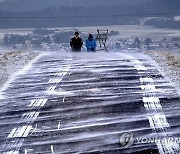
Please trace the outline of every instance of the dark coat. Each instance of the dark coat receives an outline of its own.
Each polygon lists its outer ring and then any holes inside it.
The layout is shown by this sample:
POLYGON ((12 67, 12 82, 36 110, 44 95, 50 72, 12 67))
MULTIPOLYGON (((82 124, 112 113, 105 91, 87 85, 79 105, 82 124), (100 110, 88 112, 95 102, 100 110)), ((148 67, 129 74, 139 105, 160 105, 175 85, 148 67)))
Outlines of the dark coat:
POLYGON ((73 51, 81 51, 81 46, 82 48, 83 43, 82 39, 79 37, 77 38, 73 37, 70 42, 70 45, 73 51))

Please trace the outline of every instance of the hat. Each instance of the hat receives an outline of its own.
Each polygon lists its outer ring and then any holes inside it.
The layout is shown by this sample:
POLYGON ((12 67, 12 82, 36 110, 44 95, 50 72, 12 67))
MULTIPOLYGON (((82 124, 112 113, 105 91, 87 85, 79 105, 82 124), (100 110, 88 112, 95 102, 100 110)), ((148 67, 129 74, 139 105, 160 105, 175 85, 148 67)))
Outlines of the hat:
POLYGON ((93 38, 93 35, 91 34, 89 34, 89 38, 93 38))
POLYGON ((79 32, 75 32, 75 35, 79 35, 79 32))

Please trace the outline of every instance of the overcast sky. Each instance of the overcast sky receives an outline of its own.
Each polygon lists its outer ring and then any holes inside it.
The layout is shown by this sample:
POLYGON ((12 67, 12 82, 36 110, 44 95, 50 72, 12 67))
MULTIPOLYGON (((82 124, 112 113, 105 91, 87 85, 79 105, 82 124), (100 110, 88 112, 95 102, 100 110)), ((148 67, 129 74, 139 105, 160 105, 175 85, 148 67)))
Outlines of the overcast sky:
POLYGON ((152 2, 153 0, 115 0, 0 0, 1 5, 0 6, 0 10, 5 11, 24 11, 37 10, 41 10, 50 7, 56 7, 69 6, 74 7, 72 6, 88 7, 107 6, 115 6, 120 5, 118 6, 129 5, 137 5, 149 2, 152 2), (9 1, 15 1, 18 3, 1 3, 3 2, 7 2, 9 1))
POLYGON ((53 7, 61 8, 59 7, 65 6, 76 7, 74 6, 86 7, 86 8, 90 7, 107 6, 105 7, 116 6, 125 6, 129 5, 134 6, 144 6, 143 4, 149 5, 150 4, 154 3, 154 6, 157 2, 160 3, 156 5, 161 5, 164 7, 168 7, 173 9, 176 8, 176 10, 180 8, 180 0, 0 0, 0 10, 2 11, 19 12, 23 11, 42 10, 46 8, 53 7), (16 2, 17 3, 12 3, 12 1, 16 2), (2 2, 6 2, 7 3, 2 3, 2 2))
MULTIPOLYGON (((131 3, 135 3, 139 1, 142 2, 147 2, 147 0, 108 0, 110 4, 111 3, 116 3, 124 1, 122 2, 126 3, 126 1, 130 1, 131 3)), ((68 5, 69 2, 74 3, 74 2, 79 3, 83 2, 81 0, 81 2, 77 0, 58 0, 58 1, 66 4, 67 3, 68 5)), ((21 0, 0 0, 0 2, 7 1, 23 1, 21 0)), ((94 3, 96 3, 97 0, 90 0, 90 3, 89 4, 93 2, 94 3)), ((103 4, 103 2, 105 0, 101 0, 103 4)), ((50 1, 55 1, 53 0, 49 0, 50 1)), ((27 0, 23 0, 25 1, 27 0)), ((32 0, 28 0, 30 1, 32 0)), ((48 1, 46 0, 44 0, 46 1, 48 1)))

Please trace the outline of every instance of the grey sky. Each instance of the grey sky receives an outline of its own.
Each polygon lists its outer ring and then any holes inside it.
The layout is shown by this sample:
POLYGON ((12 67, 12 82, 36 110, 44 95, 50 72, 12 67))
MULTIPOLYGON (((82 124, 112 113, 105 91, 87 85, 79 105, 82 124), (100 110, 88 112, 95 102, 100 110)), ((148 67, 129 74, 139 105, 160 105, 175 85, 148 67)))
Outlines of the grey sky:
POLYGON ((115 0, 0 0, 1 4, 0 6, 0 10, 5 11, 12 11, 10 12, 22 11, 41 10, 50 7, 56 7, 69 6, 74 7, 72 6, 88 7, 107 6, 117 6, 130 5, 128 4, 134 5, 138 5, 140 4, 152 2, 153 0, 115 0), (16 3, 10 3, 10 1, 16 1, 16 3), (2 3, 3 1, 7 3, 2 3))
MULTIPOLYGON (((124 2, 122 3, 130 3, 143 2, 147 2, 147 0, 108 0, 109 1, 108 4, 114 3, 115 4, 124 2)), ((76 3, 78 5, 79 5, 84 1, 82 0, 57 0, 63 4, 61 5, 68 5, 70 2, 71 4, 76 3)), ((90 6, 92 2, 93 3, 96 3, 97 1, 101 1, 103 5, 103 2, 106 1, 107 3, 107 0, 95 0, 91 0, 89 4, 90 6)), ((0 2, 9 1, 22 1, 20 2, 24 1, 28 1, 26 0, 0 0, 0 2)), ((46 1, 50 1, 48 2, 53 1, 57 1, 55 0, 43 0, 46 1)), ((151 1, 153 0, 148 0, 151 1)))

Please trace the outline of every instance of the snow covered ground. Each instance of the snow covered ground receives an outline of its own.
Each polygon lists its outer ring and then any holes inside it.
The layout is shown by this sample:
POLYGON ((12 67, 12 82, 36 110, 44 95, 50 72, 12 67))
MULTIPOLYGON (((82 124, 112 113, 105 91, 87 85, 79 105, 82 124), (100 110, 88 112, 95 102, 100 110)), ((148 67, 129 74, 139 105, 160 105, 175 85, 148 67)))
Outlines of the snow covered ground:
POLYGON ((20 51, 15 51, 7 52, 8 51, 0 53, 0 88, 2 88, 3 84, 8 80, 13 73, 21 69, 29 62, 35 58, 38 54, 37 52, 27 51, 26 52, 20 51))
POLYGON ((168 77, 175 86, 176 88, 180 90, 180 51, 172 52, 174 51, 145 51, 144 53, 148 55, 157 62, 165 76, 168 77))
POLYGON ((173 18, 177 21, 180 21, 180 16, 177 16, 173 18))

